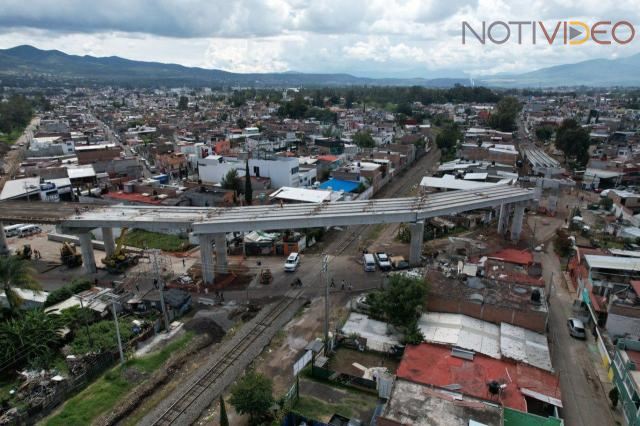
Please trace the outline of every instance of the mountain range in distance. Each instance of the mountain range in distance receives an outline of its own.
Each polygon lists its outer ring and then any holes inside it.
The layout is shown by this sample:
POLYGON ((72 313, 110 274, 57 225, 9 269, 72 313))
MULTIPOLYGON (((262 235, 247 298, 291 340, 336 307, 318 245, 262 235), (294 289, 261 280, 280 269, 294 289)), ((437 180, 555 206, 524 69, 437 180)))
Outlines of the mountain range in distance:
POLYGON ((438 88, 447 88, 456 84, 511 88, 515 87, 524 88, 591 86, 603 87, 624 86, 640 86, 640 54, 619 59, 596 59, 570 64, 559 65, 519 74, 505 74, 475 78, 379 78, 359 77, 345 73, 310 73, 292 72, 270 73, 238 73, 172 64, 131 60, 115 56, 102 57, 70 55, 57 50, 43 50, 27 45, 22 45, 7 49, 0 49, 0 79, 22 78, 33 79, 40 78, 59 81, 89 82, 97 84, 119 84, 147 86, 220 86, 279 87, 312 86, 420 86, 438 88))

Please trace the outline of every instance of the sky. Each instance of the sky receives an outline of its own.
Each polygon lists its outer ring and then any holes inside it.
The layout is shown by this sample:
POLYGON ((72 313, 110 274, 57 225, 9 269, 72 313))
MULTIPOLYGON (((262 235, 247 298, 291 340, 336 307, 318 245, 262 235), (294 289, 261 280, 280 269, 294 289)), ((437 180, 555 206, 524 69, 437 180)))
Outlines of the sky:
POLYGON ((591 24, 603 20, 615 21, 624 19, 634 24, 640 23, 638 0, 605 1, 601 0, 570 1, 528 0, 229 0, 54 0, 2 0, 0 7, 0 49, 27 44, 43 49, 56 49, 71 54, 101 56, 117 56, 138 60, 163 62, 240 72, 277 72, 290 71, 327 73, 340 72, 372 77, 455 77, 524 72, 544 67, 596 58, 612 58, 629 56, 640 52, 640 35, 627 45, 586 43, 579 46, 517 43, 514 37, 504 45, 481 44, 474 39, 462 45, 462 22, 467 21, 476 29, 485 21, 543 21, 552 27, 559 20, 580 20, 591 24))

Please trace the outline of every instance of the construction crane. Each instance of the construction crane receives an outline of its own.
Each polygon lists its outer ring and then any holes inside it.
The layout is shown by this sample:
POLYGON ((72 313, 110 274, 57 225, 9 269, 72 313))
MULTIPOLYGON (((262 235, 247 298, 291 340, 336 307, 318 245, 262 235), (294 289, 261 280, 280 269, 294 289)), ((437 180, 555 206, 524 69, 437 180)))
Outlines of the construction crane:
POLYGON ((102 261, 105 265, 109 273, 121 273, 126 269, 131 266, 138 264, 139 256, 130 254, 125 251, 124 246, 125 237, 128 231, 126 227, 122 229, 113 254, 103 259, 102 261))

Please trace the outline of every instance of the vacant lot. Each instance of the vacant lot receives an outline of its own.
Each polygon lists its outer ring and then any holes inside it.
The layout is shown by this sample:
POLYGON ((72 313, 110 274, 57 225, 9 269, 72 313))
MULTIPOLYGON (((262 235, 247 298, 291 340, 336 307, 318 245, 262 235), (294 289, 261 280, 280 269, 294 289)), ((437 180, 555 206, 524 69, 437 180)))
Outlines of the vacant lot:
POLYGON ((125 236, 125 245, 141 248, 159 249, 163 251, 174 252, 179 252, 188 250, 190 247, 188 240, 175 235, 163 234, 136 229, 128 232, 125 236))

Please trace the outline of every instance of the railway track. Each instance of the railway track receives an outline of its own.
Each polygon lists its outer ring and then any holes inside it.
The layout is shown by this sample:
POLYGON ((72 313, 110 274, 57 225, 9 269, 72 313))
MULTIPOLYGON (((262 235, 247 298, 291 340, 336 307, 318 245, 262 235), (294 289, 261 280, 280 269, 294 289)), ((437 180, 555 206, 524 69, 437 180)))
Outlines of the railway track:
MULTIPOLYGON (((207 391, 220 393, 223 389, 215 389, 213 386, 221 377, 227 369, 235 364, 241 354, 250 348, 266 329, 273 325, 276 320, 284 313, 303 292, 302 290, 298 290, 285 297, 272 307, 262 320, 256 323, 246 336, 235 345, 220 356, 217 362, 210 367, 199 380, 198 380, 176 401, 157 419, 151 425, 168 425, 179 424, 179 420, 198 400, 207 391)), ((219 395, 213 395, 213 400, 219 395)))

